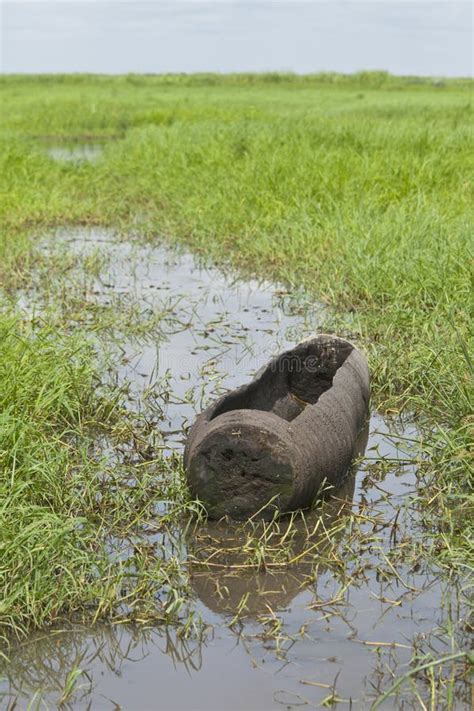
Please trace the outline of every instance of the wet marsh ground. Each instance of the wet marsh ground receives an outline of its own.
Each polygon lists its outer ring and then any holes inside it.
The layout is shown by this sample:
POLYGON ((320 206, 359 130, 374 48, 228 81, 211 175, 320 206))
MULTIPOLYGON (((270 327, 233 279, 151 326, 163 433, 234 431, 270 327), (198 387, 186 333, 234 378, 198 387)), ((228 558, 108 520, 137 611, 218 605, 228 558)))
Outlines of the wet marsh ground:
POLYGON ((7 708, 63 705, 78 708, 152 708, 159 693, 165 708, 369 707, 378 697, 384 708, 469 708, 471 470, 469 466, 469 271, 468 92, 460 81, 440 87, 371 75, 351 80, 231 79, 213 84, 209 79, 81 78, 41 80, 5 78, 1 85, 11 109, 1 126, 5 229, 0 239, 1 313, 1 514, 0 619, 4 640, 0 690, 7 708), (246 381, 272 354, 317 330, 333 330, 356 340, 369 354, 373 376, 373 411, 367 448, 343 490, 310 513, 266 524, 209 524, 187 493, 179 460, 184 434, 194 414, 218 392, 246 381), (63 151, 74 138, 72 155, 49 153, 56 136, 63 151), (190 244, 195 257, 169 244, 190 244))

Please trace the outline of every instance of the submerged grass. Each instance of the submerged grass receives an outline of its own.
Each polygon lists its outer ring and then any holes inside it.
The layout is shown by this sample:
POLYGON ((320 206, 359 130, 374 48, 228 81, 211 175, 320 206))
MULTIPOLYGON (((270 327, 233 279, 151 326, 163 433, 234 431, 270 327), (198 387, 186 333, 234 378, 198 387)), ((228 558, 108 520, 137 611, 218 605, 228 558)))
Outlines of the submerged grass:
MULTIPOLYGON (((209 257, 308 291, 334 308, 324 324, 361 341, 370 355, 376 405, 392 413, 416 412, 430 427, 422 442, 430 484, 423 501, 423 515, 435 542, 432 550, 448 574, 472 563, 472 461, 469 450, 472 433, 472 291, 472 85, 468 80, 437 82, 379 74, 325 75, 303 78, 284 75, 167 77, 1 77, 3 111, 0 120, 0 169, 1 191, 0 282, 4 295, 25 284, 38 257, 32 233, 66 223, 105 225, 152 240, 157 236, 184 242, 209 257), (43 140, 85 140, 110 137, 96 162, 60 163, 48 156, 43 140)), ((90 457, 93 426, 113 431, 119 401, 96 395, 91 352, 79 334, 66 334, 59 323, 27 326, 5 308, 0 314, 1 522, 0 621, 4 629, 21 631, 90 606, 96 616, 110 614, 121 605, 146 606, 159 587, 177 591, 159 613, 166 617, 180 609, 182 583, 177 564, 159 563, 139 549, 134 564, 144 571, 137 589, 128 589, 129 572, 111 562, 106 540, 112 531, 121 533, 147 512, 158 485, 163 486, 163 462, 146 463, 143 481, 125 493, 121 484, 101 491, 103 463, 90 457)), ((186 507, 186 493, 179 482, 173 496, 186 507)))

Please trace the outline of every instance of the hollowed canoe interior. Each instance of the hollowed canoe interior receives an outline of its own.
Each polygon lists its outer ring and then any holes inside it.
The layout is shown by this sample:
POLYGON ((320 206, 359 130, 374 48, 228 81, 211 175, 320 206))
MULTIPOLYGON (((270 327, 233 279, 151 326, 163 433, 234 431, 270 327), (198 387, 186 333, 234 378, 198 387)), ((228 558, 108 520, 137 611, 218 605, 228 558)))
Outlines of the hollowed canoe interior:
POLYGON ((261 375, 240 391, 234 391, 228 394, 212 413, 211 420, 220 415, 233 410, 250 409, 271 412, 288 421, 295 419, 308 405, 316 403, 322 394, 331 388, 335 374, 345 361, 353 349, 352 344, 327 339, 327 341, 309 341, 282 355, 270 363, 261 375))

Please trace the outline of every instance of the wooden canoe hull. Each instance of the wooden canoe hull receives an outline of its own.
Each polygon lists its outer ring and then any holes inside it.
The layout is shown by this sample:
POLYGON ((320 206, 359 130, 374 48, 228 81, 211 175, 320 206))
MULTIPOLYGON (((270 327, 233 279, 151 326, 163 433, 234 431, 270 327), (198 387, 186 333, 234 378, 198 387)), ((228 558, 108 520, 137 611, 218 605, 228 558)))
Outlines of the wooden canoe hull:
POLYGON ((370 393, 369 371, 365 357, 352 343, 334 336, 318 335, 277 356, 247 384, 225 394, 197 417, 189 433, 184 455, 187 478, 191 491, 204 505, 210 518, 220 518, 227 515, 235 519, 243 519, 256 515, 270 517, 277 510, 283 512, 309 507, 324 487, 341 485, 354 456, 358 436, 367 421, 370 393))

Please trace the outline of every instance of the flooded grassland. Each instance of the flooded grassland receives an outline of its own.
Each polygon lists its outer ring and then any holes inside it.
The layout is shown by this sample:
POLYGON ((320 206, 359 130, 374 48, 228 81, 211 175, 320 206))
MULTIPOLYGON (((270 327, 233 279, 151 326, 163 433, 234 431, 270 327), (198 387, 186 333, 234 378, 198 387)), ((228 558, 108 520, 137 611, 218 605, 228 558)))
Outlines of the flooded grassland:
POLYGON ((422 444, 426 425, 409 416, 386 419, 373 410, 358 461, 341 489, 332 491, 311 510, 267 523, 206 522, 199 505, 188 500, 180 460, 187 429, 195 416, 217 394, 246 382, 272 355, 319 330, 331 318, 327 308, 309 298, 303 289, 289 289, 263 281, 249 281, 201 262, 188 253, 142 241, 139 234, 124 238, 101 229, 64 229, 41 238, 30 283, 7 294, 23 320, 84 338, 93 350, 96 396, 112 403, 102 424, 99 414, 90 434, 86 457, 94 463, 92 488, 83 487, 84 508, 72 514, 88 518, 108 559, 109 600, 96 602, 89 616, 74 614, 49 628, 12 643, 0 671, 0 694, 5 708, 53 708, 59 704, 72 709, 262 709, 307 707, 368 708, 379 700, 386 709, 469 709, 470 687, 465 650, 469 649, 468 576, 447 574, 434 555, 432 527, 423 498, 430 483, 422 444))

